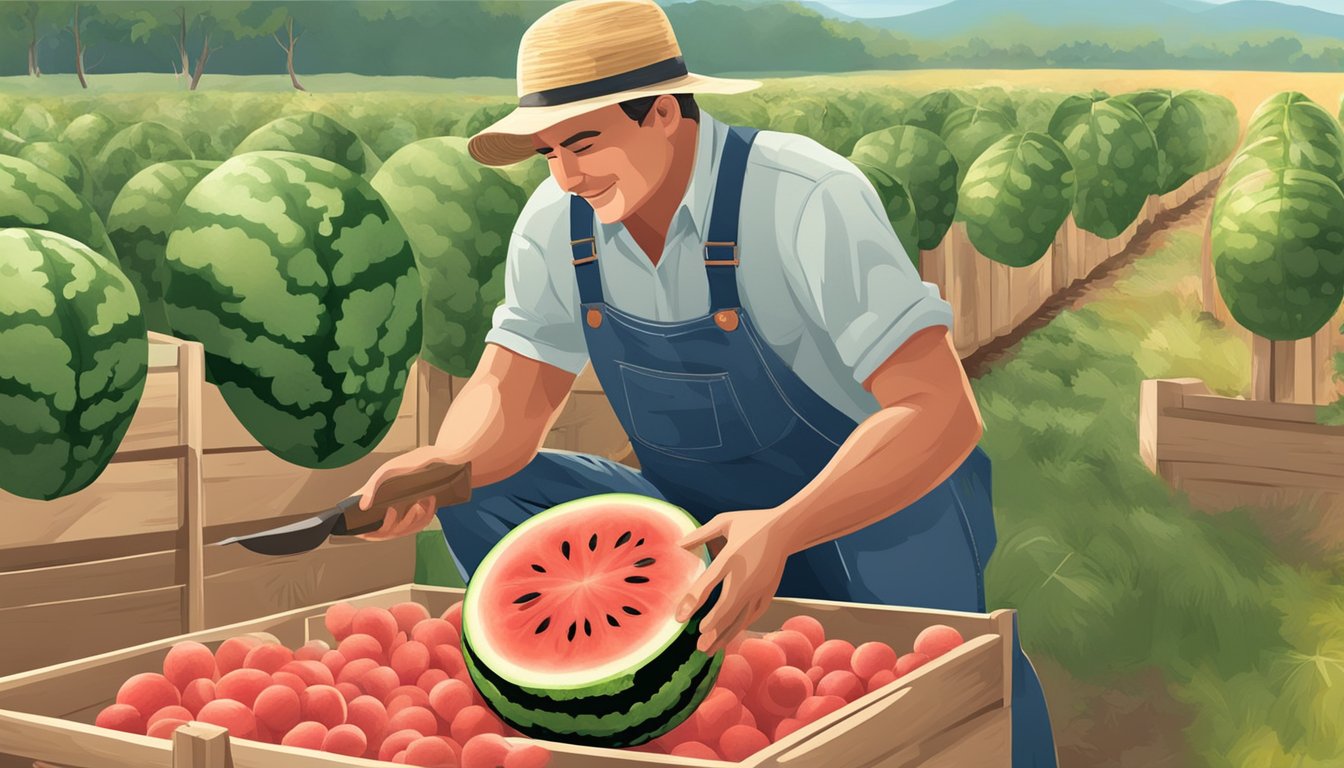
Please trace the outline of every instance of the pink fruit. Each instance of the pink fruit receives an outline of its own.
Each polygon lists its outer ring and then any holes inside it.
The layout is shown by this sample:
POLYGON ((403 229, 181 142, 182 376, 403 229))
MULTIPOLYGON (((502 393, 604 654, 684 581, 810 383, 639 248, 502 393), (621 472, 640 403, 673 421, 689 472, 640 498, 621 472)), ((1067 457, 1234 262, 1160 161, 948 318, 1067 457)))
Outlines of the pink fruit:
POLYGON ((896 680, 896 673, 891 669, 882 669, 870 677, 867 683, 866 690, 870 693, 891 683, 896 680))
POLYGON ((819 696, 815 695, 803 702, 798 709, 797 718, 805 723, 814 722, 844 707, 847 702, 842 698, 835 696, 819 696))
POLYGON ((450 734, 454 740, 461 744, 465 744, 472 737, 489 734, 502 737, 502 723, 488 710, 481 706, 473 704, 462 709, 453 720, 450 727, 450 734))
POLYGON ((437 684, 452 678, 449 674, 443 670, 435 668, 427 669, 418 679, 415 684, 427 692, 431 692, 437 684))
POLYGON ((281 745, 316 750, 320 750, 329 728, 320 723, 311 721, 306 721, 297 724, 284 735, 281 741, 281 745))
POLYGON ((378 759, 388 761, 398 753, 405 751, 409 744, 424 736, 418 732, 410 729, 388 733, 379 750, 378 759))
POLYGON ((218 682, 215 690, 216 700, 227 699, 236 701, 247 707, 251 707, 262 690, 273 684, 272 675, 257 669, 240 668, 223 675, 218 682))
POLYGON ((189 682, 182 692, 181 703, 194 717, 206 703, 216 698, 215 693, 216 684, 210 679, 199 678, 189 682))
POLYGON ((321 661, 331 672, 334 676, 338 676, 343 669, 347 662, 343 655, 337 650, 330 650, 323 655, 321 661))
POLYGON ((866 692, 866 685, 853 672, 841 670, 827 673, 816 687, 816 695, 823 696, 836 696, 848 702, 856 700, 866 692))
POLYGON ((273 684, 263 690, 258 694, 252 707, 258 722, 274 732, 284 734, 296 726, 301 719, 300 695, 290 687, 279 684, 273 684))
POLYGON ((880 642, 866 642, 856 648, 851 658, 851 669, 860 679, 867 680, 881 670, 893 670, 897 660, 897 654, 888 644, 880 642))
POLYGON ((349 664, 358 659, 374 659, 380 666, 386 658, 384 650, 378 638, 364 633, 356 633, 348 636, 340 644, 337 649, 349 664))
POLYGON ((786 718, 777 725, 774 732, 774 741, 779 741, 806 724, 801 720, 794 718, 786 718))
POLYGON ((515 747, 506 755, 503 768, 546 768, 551 758, 551 752, 538 744, 524 744, 515 747))
POLYGON ((417 739, 409 744, 406 750, 406 764, 428 768, 456 768, 459 764, 459 749, 454 742, 445 738, 431 735, 417 739))
POLYGON ((806 636, 794 630, 783 630, 767 634, 765 638, 779 646, 785 653, 787 665, 803 670, 808 669, 811 665, 814 648, 806 636))
POLYGON ((705 743, 717 743, 719 738, 730 726, 738 724, 741 706, 735 694, 725 689, 713 689, 692 715, 691 719, 695 733, 689 735, 705 743))
POLYGON ((745 658, 737 654, 726 655, 722 664, 716 684, 733 691, 741 701, 752 689, 753 677, 752 668, 745 658))
POLYGON ((475 735, 463 743, 461 757, 461 768, 497 768, 503 765, 506 758, 511 749, 511 745, 503 736, 493 733, 484 733, 475 735))
POLYGON ((344 683, 338 683, 335 687, 347 703, 347 704, 362 695, 366 695, 364 691, 357 685, 353 683, 346 682, 344 683))
POLYGON ((851 671, 851 660, 855 650, 854 646, 846 640, 832 639, 824 642, 816 648, 812 661, 813 666, 821 666, 826 672, 841 671, 851 671))
POLYGON ((210 702, 205 705, 194 719, 226 728, 233 738, 252 738, 256 731, 256 722, 253 712, 245 705, 235 700, 221 698, 210 702))
POLYGON ((302 719, 321 723, 329 729, 345 722, 348 711, 346 699, 338 689, 330 686, 310 686, 300 697, 302 719))
POLYGON ((378 663, 375 659, 367 658, 357 658, 346 663, 335 679, 337 683, 353 683, 358 685, 366 674, 379 667, 378 663))
POLYGON ((324 641, 319 639, 315 639, 309 641, 294 652, 294 659, 302 661, 320 661, 325 653, 331 650, 330 645, 324 641))
POLYGON ((147 720, 149 716, 166 706, 179 705, 181 700, 179 691, 164 675, 156 673, 142 673, 131 676, 118 690, 115 703, 132 705, 140 714, 143 720, 147 720))
POLYGON ((460 711, 472 705, 472 690, 468 685, 457 679, 449 679, 439 683, 430 691, 429 700, 431 707, 445 722, 453 723, 460 711))
POLYGON ((931 660, 935 659, 942 655, 963 644, 964 640, 959 632, 950 626, 942 625, 932 625, 920 632, 913 645, 913 652, 924 654, 931 660))
POLYGON ((216 649, 215 658, 217 670, 221 677, 233 671, 243 667, 247 655, 252 649, 264 644, 261 639, 249 636, 238 636, 226 640, 216 649))
POLYGON ((898 658, 895 669, 896 678, 904 677, 930 661, 930 657, 922 653, 910 653, 905 654, 898 658))
POLYGON ((813 684, 805 673, 795 667, 782 667, 775 670, 767 677, 764 688, 765 695, 760 699, 765 710, 770 714, 783 717, 795 713, 802 702, 813 695, 813 684))
POLYGON ((382 701, 386 701, 389 694, 401 684, 396 672, 389 667, 380 666, 364 673, 355 683, 364 693, 371 695, 382 701))
POLYGON ((457 647, 449 645, 439 645, 433 647, 431 651, 435 667, 443 670, 451 676, 456 677, 461 673, 466 673, 465 664, 461 652, 457 647))
POLYGON ((129 704, 116 703, 108 706, 99 712, 95 721, 95 726, 130 733, 144 735, 146 730, 145 719, 136 707, 129 704))
POLYGON ((340 602, 329 607, 325 613, 324 622, 327 629, 338 643, 352 632, 351 626, 358 609, 348 602, 340 602))
POLYGON ((456 629, 460 631, 461 626, 462 602, 458 601, 453 604, 439 617, 446 621, 456 629))
POLYGON ((815 687, 825 675, 827 671, 824 667, 818 666, 813 666, 807 670, 807 675, 815 687))
POLYGON ((408 706, 416 706, 431 709, 429 694, 419 687, 411 685, 404 685, 393 689, 384 699, 389 714, 394 714, 398 711, 408 706))
POLYGON ((299 677, 307 685, 335 685, 336 681, 330 669, 319 661, 303 660, 295 660, 286 664, 277 671, 277 673, 281 671, 291 673, 299 677))
POLYGON ((431 618, 428 609, 423 605, 413 602, 404 602, 392 606, 389 610, 395 621, 399 630, 410 633, 419 622, 431 618))
POLYGON ((214 654, 208 648, 200 643, 192 641, 183 641, 173 645, 164 657, 163 668, 164 677, 180 691, 194 680, 202 678, 212 680, 216 671, 214 654))
POLYGON ((784 650, 770 641, 759 638, 749 638, 743 641, 740 651, 743 658, 747 661, 751 668, 754 683, 753 688, 758 687, 762 684, 772 671, 785 665, 787 660, 784 650))
POLYGON ((379 744, 388 732, 387 727, 389 716, 387 710, 381 702, 371 696, 362 695, 347 704, 347 722, 358 727, 366 736, 370 745, 379 744))
POLYGON ((698 741, 687 741, 679 744, 672 748, 670 754, 674 756, 696 758, 708 760, 720 760, 719 755, 713 749, 698 741))
POLYGON ((153 738, 171 739, 174 731, 180 726, 186 724, 188 720, 176 718, 164 718, 157 721, 147 729, 146 735, 153 738))
POLYGON ((362 756, 367 748, 367 737, 358 727, 348 724, 341 724, 330 729, 324 738, 321 749, 326 752, 352 757, 362 756))
POLYGON ((394 732, 407 729, 416 730, 423 736, 435 735, 438 730, 438 722, 433 712, 425 707, 410 706, 390 715, 387 726, 388 730, 394 732))
POLYGON ((352 630, 354 634, 362 634, 370 636, 377 640, 381 650, 385 653, 389 650, 398 630, 397 621, 387 609, 375 607, 366 607, 357 611, 352 622, 352 630))
POLYGON ((274 644, 265 644, 250 650, 245 657, 243 667, 260 670, 270 674, 277 671, 293 660, 293 652, 282 645, 274 644))
POLYGON ((825 632, 821 623, 813 617, 805 615, 797 615, 783 622, 781 629, 797 631, 807 637, 814 649, 825 642, 825 632))
POLYGON ((727 729, 722 736, 719 743, 719 749, 724 759, 734 762, 740 762, 753 754, 769 745, 769 740, 760 730, 742 725, 736 725, 727 729))
POLYGON ((191 720, 193 716, 189 710, 179 705, 171 705, 161 709, 145 720, 147 730, 151 728, 160 720, 165 719, 175 719, 185 721, 191 720))
POLYGON ((419 677, 430 669, 431 656, 429 647, 418 641, 409 641, 396 649, 391 655, 390 666, 397 674, 401 683, 407 685, 415 684, 419 677))

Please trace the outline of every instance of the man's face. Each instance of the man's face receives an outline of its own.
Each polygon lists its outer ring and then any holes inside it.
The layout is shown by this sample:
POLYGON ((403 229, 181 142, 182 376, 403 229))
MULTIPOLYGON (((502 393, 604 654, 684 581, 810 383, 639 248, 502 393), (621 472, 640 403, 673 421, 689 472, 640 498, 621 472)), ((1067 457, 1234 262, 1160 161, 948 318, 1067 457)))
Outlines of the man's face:
POLYGON ((533 144, 548 162, 550 171, 564 192, 585 196, 603 223, 610 224, 623 220, 643 205, 666 177, 672 165, 672 135, 682 118, 674 96, 663 96, 656 102, 641 125, 628 117, 619 105, 611 105, 563 122, 533 136, 533 144))

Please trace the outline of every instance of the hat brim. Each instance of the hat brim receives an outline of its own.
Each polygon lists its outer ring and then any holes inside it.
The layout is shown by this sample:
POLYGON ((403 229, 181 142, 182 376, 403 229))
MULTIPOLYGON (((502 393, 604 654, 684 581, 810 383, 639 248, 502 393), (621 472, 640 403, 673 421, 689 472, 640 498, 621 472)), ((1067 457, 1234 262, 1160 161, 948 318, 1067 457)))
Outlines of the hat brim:
POLYGON ((532 138, 534 134, 574 117, 631 99, 654 95, 684 93, 733 94, 742 93, 760 87, 762 83, 754 80, 714 77, 690 73, 682 77, 638 89, 623 91, 605 96, 553 106, 541 107, 518 107, 468 140, 468 152, 480 163, 490 166, 510 165, 526 159, 536 153, 532 138))

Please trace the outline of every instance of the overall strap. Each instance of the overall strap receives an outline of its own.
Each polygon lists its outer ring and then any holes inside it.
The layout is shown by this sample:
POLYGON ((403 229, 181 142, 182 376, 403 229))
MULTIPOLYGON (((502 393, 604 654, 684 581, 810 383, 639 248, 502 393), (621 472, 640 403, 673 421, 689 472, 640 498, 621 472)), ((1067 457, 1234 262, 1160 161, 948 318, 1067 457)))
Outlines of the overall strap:
POLYGON ((744 176, 751 146, 758 132, 755 128, 730 126, 719 165, 707 240, 704 247, 705 261, 709 281, 711 313, 741 306, 736 282, 739 248, 737 243, 744 176))
POLYGON ((571 194, 570 199, 570 228, 573 262, 579 289, 581 303, 586 304, 600 303, 604 301, 593 227, 594 212, 590 204, 581 195, 571 194))

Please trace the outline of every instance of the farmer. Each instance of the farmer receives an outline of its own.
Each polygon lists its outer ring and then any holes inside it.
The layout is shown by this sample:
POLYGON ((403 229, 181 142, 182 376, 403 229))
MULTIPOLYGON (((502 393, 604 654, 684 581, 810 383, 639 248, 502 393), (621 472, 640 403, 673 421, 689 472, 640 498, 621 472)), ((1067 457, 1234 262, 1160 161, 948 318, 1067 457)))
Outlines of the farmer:
MULTIPOLYGON (((375 540, 417 532, 437 513, 459 567, 469 576, 500 537, 531 515, 568 500, 609 491, 659 497, 687 509, 704 524, 685 544, 718 548, 711 565, 679 605, 684 621, 721 585, 718 601, 702 622, 702 649, 715 651, 757 618, 774 595, 984 612, 983 570, 995 545, 988 458, 979 447, 981 417, 948 331, 953 314, 934 286, 921 282, 870 183, 850 161, 803 136, 729 126, 700 111, 691 93, 736 94, 761 84, 689 73, 666 15, 652 0, 575 0, 546 13, 523 35, 518 60, 518 108, 468 141, 469 152, 484 165, 503 166, 541 155, 552 173, 530 197, 508 243, 504 302, 495 312, 485 353, 446 415, 436 442, 386 462, 364 486, 365 505, 381 480, 435 462, 471 465, 475 488, 471 501, 438 509, 433 497, 387 513, 375 540), (641 471, 597 456, 539 449, 577 374, 589 360, 633 445, 641 471)), ((1043 694, 1028 659, 1015 647, 1012 741, 1014 766, 1055 766, 1055 751, 1043 694)))

